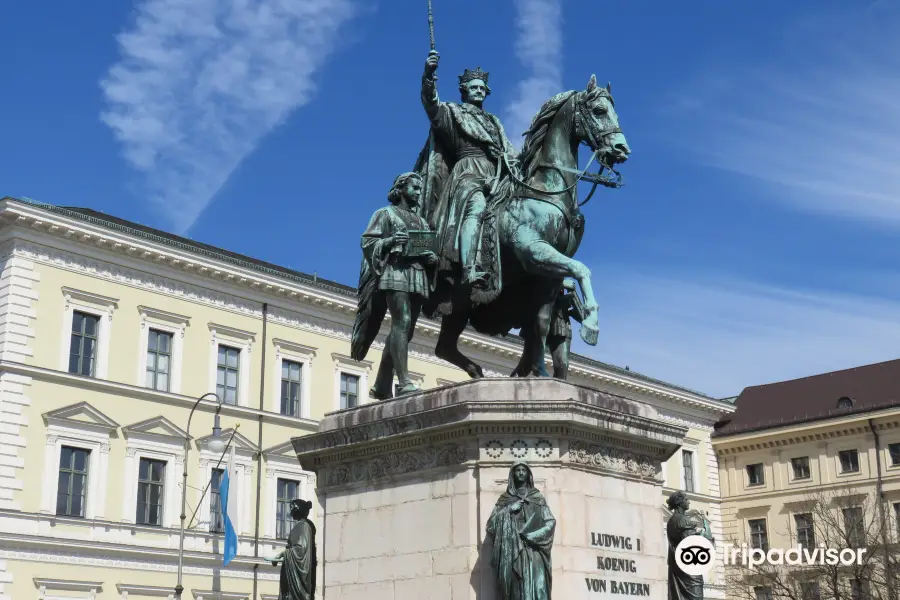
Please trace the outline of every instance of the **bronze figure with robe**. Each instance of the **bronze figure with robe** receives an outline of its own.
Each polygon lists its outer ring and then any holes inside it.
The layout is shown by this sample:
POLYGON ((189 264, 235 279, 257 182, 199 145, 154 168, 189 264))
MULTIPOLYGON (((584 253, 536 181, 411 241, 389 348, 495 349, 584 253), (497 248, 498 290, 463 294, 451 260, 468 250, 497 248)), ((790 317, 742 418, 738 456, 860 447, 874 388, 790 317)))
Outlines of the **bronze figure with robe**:
POLYGON ((458 78, 461 103, 439 101, 435 74, 440 56, 433 50, 427 58, 421 86, 421 101, 431 124, 434 146, 423 150, 415 168, 417 172, 428 173, 427 197, 423 199, 423 214, 438 234, 436 251, 440 259, 439 268, 444 272, 459 269, 460 277, 457 281, 474 287, 473 299, 480 303, 494 298, 500 291, 499 252, 495 219, 491 209, 494 203, 505 196, 497 191, 506 187, 500 186, 500 176, 507 163, 516 164, 518 153, 508 138, 498 117, 484 110, 483 104, 490 92, 488 85, 489 74, 476 67, 474 71, 466 69, 458 78))
POLYGON ((690 503, 686 494, 682 490, 672 494, 666 502, 672 513, 666 527, 669 548, 668 553, 668 600, 704 600, 704 583, 702 575, 691 576, 680 569, 676 561, 676 549, 679 543, 684 539, 691 536, 701 536, 714 542, 708 520, 698 511, 690 510, 690 503))
POLYGON ((278 600, 314 600, 316 584, 316 572, 317 562, 315 540, 316 528, 308 518, 313 502, 296 499, 291 502, 291 516, 295 521, 287 540, 285 549, 270 559, 274 567, 282 563, 278 600))
POLYGON ((552 583, 551 547, 553 543, 556 521, 548 506, 545 498, 535 487, 531 469, 524 463, 517 463, 510 469, 507 489, 498 500, 487 523, 487 534, 493 538, 491 565, 495 572, 498 588, 498 600, 550 600, 552 583))
POLYGON ((419 389, 411 380, 408 369, 408 350, 423 301, 429 296, 430 278, 427 268, 438 261, 436 254, 430 249, 433 245, 432 234, 426 221, 416 212, 422 191, 423 181, 418 173, 410 172, 397 176, 388 195, 389 205, 379 208, 372 216, 361 238, 362 258, 358 289, 359 299, 358 310, 351 341, 351 358, 362 361, 370 348, 388 311, 391 317, 391 330, 387 337, 376 380, 368 394, 374 399, 383 400, 393 397, 392 380, 396 372, 400 395, 415 392, 419 389), (410 236, 417 236, 425 241, 424 247, 415 246, 416 241, 410 236))

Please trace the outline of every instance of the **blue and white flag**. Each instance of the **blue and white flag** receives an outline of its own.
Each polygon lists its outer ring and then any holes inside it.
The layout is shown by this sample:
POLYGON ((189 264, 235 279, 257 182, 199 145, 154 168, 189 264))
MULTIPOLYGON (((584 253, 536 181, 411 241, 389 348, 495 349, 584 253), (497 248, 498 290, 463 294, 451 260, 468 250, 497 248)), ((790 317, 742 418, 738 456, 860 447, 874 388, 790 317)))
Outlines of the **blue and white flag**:
POLYGON ((224 525, 224 541, 223 566, 227 566, 232 559, 236 556, 238 543, 235 525, 237 522, 237 493, 232 496, 232 478, 235 472, 234 465, 235 447, 232 445, 228 463, 220 484, 220 495, 222 506, 224 525))

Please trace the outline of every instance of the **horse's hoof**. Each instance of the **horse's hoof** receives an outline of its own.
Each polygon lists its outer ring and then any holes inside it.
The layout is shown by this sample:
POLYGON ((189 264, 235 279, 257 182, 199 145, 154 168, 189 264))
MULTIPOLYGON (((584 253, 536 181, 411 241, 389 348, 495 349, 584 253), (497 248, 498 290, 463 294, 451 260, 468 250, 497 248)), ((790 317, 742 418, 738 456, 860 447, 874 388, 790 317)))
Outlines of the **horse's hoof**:
POLYGON ((476 365, 472 365, 466 369, 466 373, 473 379, 480 378, 484 377, 483 371, 480 366, 476 365))
POLYGON ((594 346, 598 343, 599 333, 599 329, 597 328, 587 327, 583 326, 580 330, 580 336, 583 341, 589 345, 594 346))

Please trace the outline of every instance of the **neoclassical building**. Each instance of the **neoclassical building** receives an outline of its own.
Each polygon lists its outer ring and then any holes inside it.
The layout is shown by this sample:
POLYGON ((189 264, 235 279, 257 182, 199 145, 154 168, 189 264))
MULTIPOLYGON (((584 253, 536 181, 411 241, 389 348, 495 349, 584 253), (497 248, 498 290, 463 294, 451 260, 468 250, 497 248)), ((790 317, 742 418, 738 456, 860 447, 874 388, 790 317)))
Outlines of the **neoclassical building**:
MULTIPOLYGON (((900 374, 900 359, 797 379, 745 388, 736 400, 736 411, 722 422, 712 438, 720 467, 724 541, 766 550, 823 545, 842 548, 857 535, 876 559, 885 545, 895 552, 900 541, 900 403, 896 390, 900 374)), ((730 578, 729 597, 739 599, 755 598, 766 600, 791 587, 798 598, 869 598, 883 573, 877 566, 875 578, 856 577, 851 569, 844 570, 834 582, 823 576, 824 569, 799 569, 790 577, 754 577, 745 569, 735 567, 730 578)))
MULTIPOLYGON (((122 599, 173 597, 178 559, 183 472, 187 472, 183 597, 200 600, 276 599, 279 572, 264 560, 279 551, 291 522, 285 506, 293 497, 312 497, 314 476, 301 470, 291 451, 290 438, 313 432, 324 413, 364 404, 382 347, 377 342, 365 362, 349 358, 349 339, 356 308, 356 289, 85 209, 56 207, 28 200, 0 199, 0 544, 0 600, 75 598, 122 599), (233 492, 237 500, 239 553, 227 567, 222 566, 223 533, 217 490, 223 467, 212 425, 218 407, 222 437, 236 448, 233 492)), ((734 410, 732 404, 577 355, 570 370, 571 381, 652 403, 671 421, 690 428, 684 448, 666 464, 664 495, 684 488, 722 534, 718 465, 710 440, 713 424, 734 410)), ((438 324, 421 319, 411 351, 410 369, 422 387, 431 388, 467 379, 464 373, 432 355, 438 324)), ((516 339, 490 338, 469 331, 461 338, 466 352, 485 366, 489 376, 507 376, 521 353, 516 339)), ((714 584, 709 597, 724 597, 714 584)))

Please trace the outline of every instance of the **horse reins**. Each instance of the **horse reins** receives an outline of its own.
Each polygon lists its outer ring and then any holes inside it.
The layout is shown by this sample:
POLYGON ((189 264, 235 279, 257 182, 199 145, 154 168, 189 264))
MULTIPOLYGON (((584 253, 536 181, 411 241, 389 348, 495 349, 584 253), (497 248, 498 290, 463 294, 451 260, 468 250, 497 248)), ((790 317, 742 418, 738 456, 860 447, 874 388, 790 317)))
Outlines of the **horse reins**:
POLYGON ((502 157, 511 178, 518 185, 533 193, 551 195, 561 195, 570 193, 580 181, 589 181, 594 183, 586 199, 578 204, 577 198, 573 198, 579 208, 587 203, 592 197, 598 185, 602 184, 608 187, 620 187, 624 184, 622 175, 604 162, 603 158, 599 159, 600 169, 596 175, 588 175, 587 171, 598 156, 601 146, 600 142, 609 136, 622 133, 620 128, 610 128, 597 133, 583 114, 583 103, 576 101, 576 121, 579 117, 583 123, 587 122, 586 130, 593 150, 592 154, 585 168, 580 170, 562 166, 539 163, 536 168, 547 168, 578 175, 573 183, 562 190, 557 191, 543 190, 535 188, 518 177, 509 162, 508 156, 504 153, 502 157), (601 176, 604 170, 608 170, 616 175, 615 180, 601 176))

